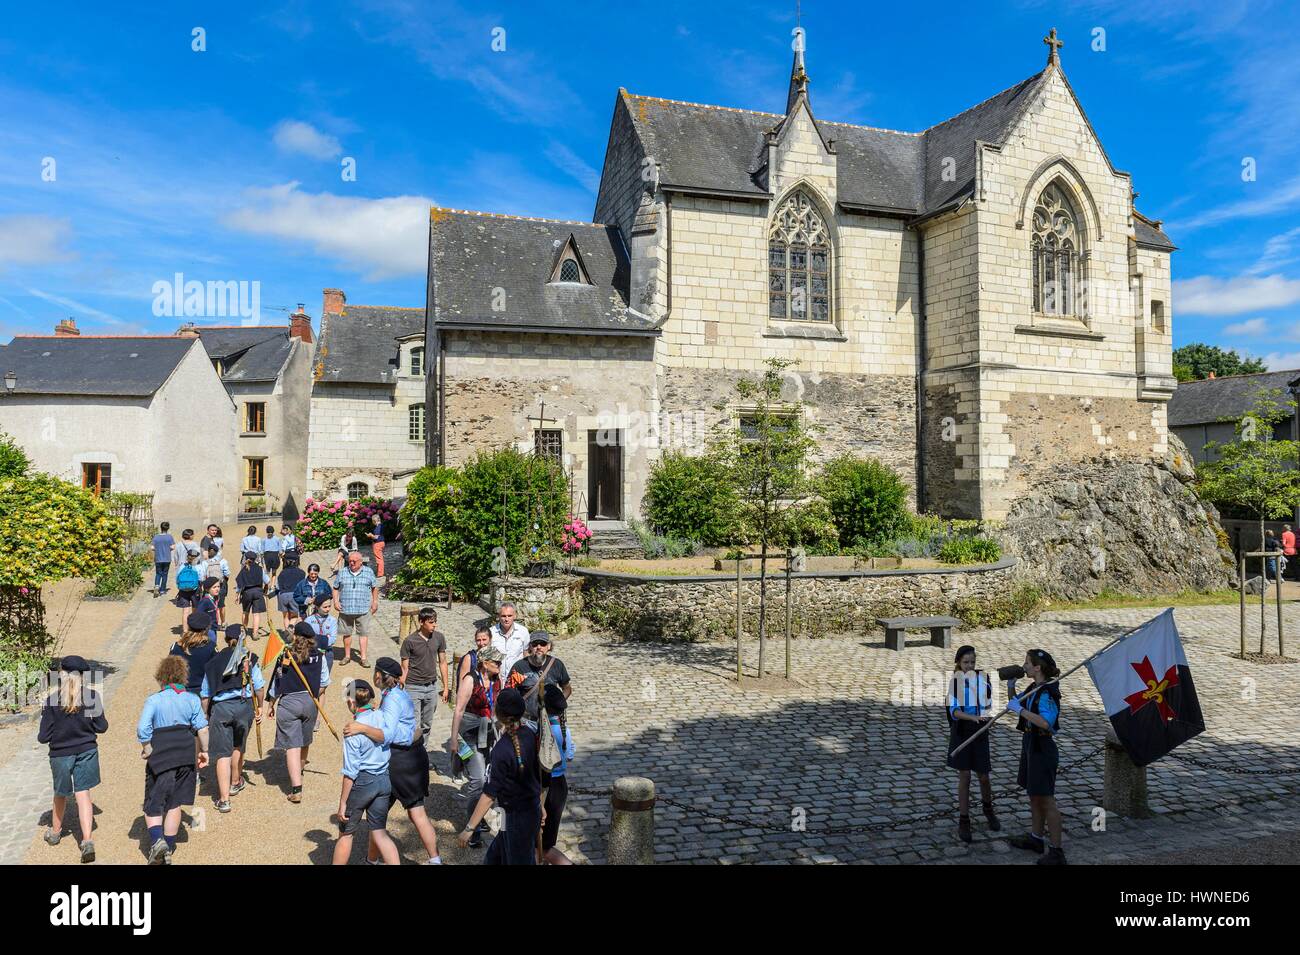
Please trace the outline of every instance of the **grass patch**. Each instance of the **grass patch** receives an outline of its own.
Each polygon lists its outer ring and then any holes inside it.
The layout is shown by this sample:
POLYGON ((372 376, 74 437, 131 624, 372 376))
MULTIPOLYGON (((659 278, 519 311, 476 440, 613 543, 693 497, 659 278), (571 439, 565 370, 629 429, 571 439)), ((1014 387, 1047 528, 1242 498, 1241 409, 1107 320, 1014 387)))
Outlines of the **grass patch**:
MULTIPOLYGON (((1109 589, 1104 590, 1094 597, 1073 601, 1050 599, 1045 610, 1076 610, 1142 608, 1155 608, 1236 604, 1239 599, 1237 591, 1231 587, 1205 592, 1186 590, 1175 593, 1146 595, 1125 593, 1109 589)), ((1247 595, 1247 600, 1258 602, 1258 596, 1247 595)))

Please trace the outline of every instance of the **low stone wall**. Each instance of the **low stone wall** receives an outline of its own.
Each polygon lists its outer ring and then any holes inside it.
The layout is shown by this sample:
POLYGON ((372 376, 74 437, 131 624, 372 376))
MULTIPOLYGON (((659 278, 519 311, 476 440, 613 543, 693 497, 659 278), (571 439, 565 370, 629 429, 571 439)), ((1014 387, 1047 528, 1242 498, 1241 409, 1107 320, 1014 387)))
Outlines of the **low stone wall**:
POLYGON ((516 607, 519 619, 527 625, 530 631, 544 630, 556 636, 565 636, 578 629, 583 605, 583 580, 579 577, 563 574, 545 578, 502 576, 492 578, 490 584, 491 611, 495 612, 503 602, 512 602, 516 607))
MULTIPOLYGON (((996 618, 990 609, 1012 601, 1018 561, 1007 557, 997 563, 956 568, 809 572, 792 575, 792 631, 799 636, 812 636, 835 632, 876 631, 875 618, 885 616, 946 614, 985 621, 996 618)), ((645 576, 575 566, 573 573, 583 579, 583 612, 590 620, 628 639, 680 641, 735 638, 736 579, 723 576, 645 576)), ((769 635, 784 634, 785 578, 779 574, 768 576, 767 627, 769 635)), ((756 637, 759 605, 759 575, 746 573, 742 578, 742 621, 746 637, 756 637)))

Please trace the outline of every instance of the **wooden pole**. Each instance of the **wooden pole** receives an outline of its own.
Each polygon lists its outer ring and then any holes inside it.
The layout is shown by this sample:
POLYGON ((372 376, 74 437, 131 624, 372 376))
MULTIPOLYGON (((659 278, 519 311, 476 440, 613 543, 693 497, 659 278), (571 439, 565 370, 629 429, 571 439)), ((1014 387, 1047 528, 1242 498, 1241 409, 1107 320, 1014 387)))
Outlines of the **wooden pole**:
POLYGON ((737 556, 736 579, 736 647, 737 651, 736 668, 736 675, 738 686, 742 680, 742 576, 743 554, 737 556))
POLYGON ((792 571, 793 553, 791 548, 787 547, 786 560, 785 617, 785 679, 791 680, 792 603, 792 571))
POLYGON ((1278 571, 1277 569, 1275 591, 1276 603, 1279 656, 1284 655, 1282 608, 1282 579, 1281 562, 1279 558, 1278 571))
POLYGON ((1266 612, 1265 601, 1268 581, 1267 574, 1267 557, 1261 557, 1261 582, 1260 605, 1260 621, 1261 625, 1259 649, 1259 653, 1263 655, 1265 651, 1266 612))
POLYGON ((1244 550, 1239 559, 1239 594, 1240 616, 1240 650, 1243 660, 1246 655, 1246 593, 1245 589, 1246 581, 1246 558, 1244 550))
MULTIPOLYGON (((339 734, 329 719, 319 701, 318 697, 310 693, 310 683, 304 675, 291 651, 292 641, 292 634, 285 633, 290 638, 283 641, 285 646, 282 656, 286 657, 311 696, 319 714, 336 740, 341 741, 339 734)), ((267 617, 269 623, 273 624, 270 606, 268 603, 267 617)))

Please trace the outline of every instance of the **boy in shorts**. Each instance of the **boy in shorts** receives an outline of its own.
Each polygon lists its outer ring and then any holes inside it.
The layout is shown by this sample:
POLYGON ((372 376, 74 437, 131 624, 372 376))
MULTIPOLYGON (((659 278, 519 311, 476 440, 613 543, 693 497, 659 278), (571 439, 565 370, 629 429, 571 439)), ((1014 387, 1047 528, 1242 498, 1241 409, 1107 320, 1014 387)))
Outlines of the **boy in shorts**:
MULTIPOLYGON (((338 815, 340 835, 333 854, 333 865, 347 865, 351 853, 353 838, 364 816, 383 862, 388 865, 400 865, 398 850, 385 828, 392 797, 389 775, 389 745, 372 742, 365 734, 359 734, 344 737, 342 780, 338 815)), ((347 686, 348 707, 356 722, 383 729, 385 721, 377 706, 373 688, 365 680, 353 680, 347 686)))

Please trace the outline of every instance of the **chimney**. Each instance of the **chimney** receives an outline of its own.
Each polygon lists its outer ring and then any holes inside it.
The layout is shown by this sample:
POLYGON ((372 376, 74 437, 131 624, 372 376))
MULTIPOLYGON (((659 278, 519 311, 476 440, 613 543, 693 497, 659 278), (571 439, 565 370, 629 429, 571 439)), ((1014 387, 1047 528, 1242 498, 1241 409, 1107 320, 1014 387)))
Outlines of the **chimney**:
POLYGON ((304 311, 304 303, 299 303, 296 312, 290 315, 290 328, 289 333, 290 337, 298 339, 307 344, 312 344, 314 340, 311 319, 304 311))
POLYGON ((54 333, 56 337, 76 337, 80 335, 73 318, 69 317, 59 322, 55 327, 54 333))
POLYGON ((346 302, 346 295, 341 289, 327 288, 323 290, 323 317, 331 315, 342 315, 346 302))
POLYGON ((199 332, 195 323, 190 322, 183 325, 175 332, 176 337, 199 338, 199 332))

